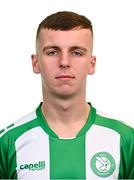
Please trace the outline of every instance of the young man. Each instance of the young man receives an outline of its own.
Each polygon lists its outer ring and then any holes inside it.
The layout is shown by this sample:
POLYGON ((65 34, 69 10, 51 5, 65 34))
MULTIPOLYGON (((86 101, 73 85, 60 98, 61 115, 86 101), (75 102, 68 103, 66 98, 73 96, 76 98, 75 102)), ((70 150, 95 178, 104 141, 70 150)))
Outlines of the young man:
POLYGON ((95 71, 96 57, 92 55, 93 41, 93 32, 91 22, 85 17, 72 12, 58 12, 49 16, 44 20, 40 24, 37 31, 36 44, 36 54, 32 54, 32 64, 34 73, 41 74, 42 81, 43 101, 35 111, 27 115, 23 118, 1 132, 0 145, 0 178, 27 179, 104 179, 134 179, 134 132, 132 128, 120 122, 98 114, 95 109, 91 104, 86 102, 86 79, 87 75, 92 75, 95 71))

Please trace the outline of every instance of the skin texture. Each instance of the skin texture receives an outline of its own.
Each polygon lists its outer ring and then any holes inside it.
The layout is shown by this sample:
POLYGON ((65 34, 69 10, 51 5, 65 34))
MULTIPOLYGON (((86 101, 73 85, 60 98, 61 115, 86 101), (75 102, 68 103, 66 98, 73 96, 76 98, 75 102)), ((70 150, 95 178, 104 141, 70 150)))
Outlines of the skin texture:
POLYGON ((85 123, 89 112, 90 108, 87 104, 85 99, 86 93, 86 79, 87 75, 92 75, 95 71, 96 57, 92 55, 93 38, 90 29, 78 29, 76 28, 72 30, 65 31, 46 29, 41 29, 37 42, 36 49, 37 47, 37 52, 31 56, 32 58, 32 64, 34 73, 41 74, 43 95, 43 103, 42 110, 45 116, 50 127, 60 136, 64 136, 68 137, 75 136, 85 123))

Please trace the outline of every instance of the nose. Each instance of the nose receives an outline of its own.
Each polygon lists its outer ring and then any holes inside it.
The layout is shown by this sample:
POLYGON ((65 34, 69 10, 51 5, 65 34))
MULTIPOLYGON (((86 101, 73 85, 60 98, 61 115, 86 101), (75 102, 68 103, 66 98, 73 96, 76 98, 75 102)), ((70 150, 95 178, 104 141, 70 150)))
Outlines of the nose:
POLYGON ((68 54, 65 53, 61 55, 60 62, 60 68, 69 68, 70 66, 70 59, 68 54))

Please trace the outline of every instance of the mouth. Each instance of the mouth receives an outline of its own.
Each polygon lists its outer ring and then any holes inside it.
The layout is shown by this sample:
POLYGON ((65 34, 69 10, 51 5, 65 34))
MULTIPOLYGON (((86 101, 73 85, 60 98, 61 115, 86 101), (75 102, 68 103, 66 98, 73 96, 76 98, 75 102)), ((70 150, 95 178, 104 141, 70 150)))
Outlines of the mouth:
POLYGON ((66 75, 60 75, 56 77, 55 78, 55 79, 59 79, 64 80, 74 79, 75 77, 74 76, 66 75))

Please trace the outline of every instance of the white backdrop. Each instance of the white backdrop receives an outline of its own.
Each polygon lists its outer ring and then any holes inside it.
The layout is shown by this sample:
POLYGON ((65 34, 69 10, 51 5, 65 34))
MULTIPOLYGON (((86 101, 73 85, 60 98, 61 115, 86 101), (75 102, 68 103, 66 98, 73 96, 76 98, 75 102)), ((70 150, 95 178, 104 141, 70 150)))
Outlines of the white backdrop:
POLYGON ((1 0, 0 3, 0 129, 10 124, 26 114, 34 110, 42 99, 40 76, 33 74, 32 69, 30 56, 35 50, 35 36, 38 24, 48 15, 56 11, 65 10, 74 11, 88 17, 92 22, 94 29, 94 53, 97 57, 96 74, 88 77, 87 86, 87 101, 91 101, 93 105, 99 110, 104 112, 134 127, 134 49, 134 9, 133 11, 134 4, 134 0, 53 0, 1 0))

